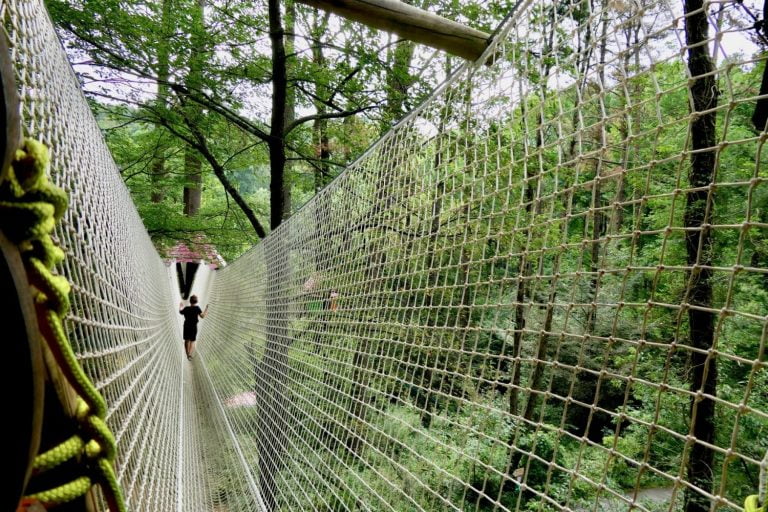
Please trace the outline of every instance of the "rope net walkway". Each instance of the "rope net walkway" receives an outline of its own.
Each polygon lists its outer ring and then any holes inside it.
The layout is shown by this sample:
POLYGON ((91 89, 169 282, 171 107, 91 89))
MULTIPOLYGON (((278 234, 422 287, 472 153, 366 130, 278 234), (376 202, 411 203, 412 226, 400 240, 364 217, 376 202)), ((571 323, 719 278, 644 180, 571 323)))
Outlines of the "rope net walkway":
POLYGON ((41 2, 0 1, 0 17, 18 72, 16 78, 22 107, 21 114, 25 135, 40 139, 52 149, 51 173, 53 181, 69 193, 70 205, 55 235, 67 255, 60 270, 72 282, 71 309, 65 325, 82 366, 104 396, 108 405, 107 422, 116 436, 118 449, 116 471, 130 511, 193 511, 214 510, 206 485, 207 477, 202 432, 209 432, 206 442, 227 447, 228 439, 217 439, 209 418, 201 418, 193 397, 197 393, 181 346, 181 320, 175 308, 180 300, 174 268, 166 267, 156 252, 117 169, 41 2))
POLYGON ((176 286, 145 233, 40 4, 30 1, 3 2, 0 13, 18 65, 25 131, 52 146, 54 181, 70 192, 72 205, 57 236, 69 253, 64 272, 75 284, 68 326, 82 362, 110 403, 108 421, 118 437, 117 471, 132 510, 345 510, 398 511, 458 510, 682 511, 743 510, 744 497, 757 492, 768 443, 768 378, 765 357, 768 328, 768 188, 763 157, 765 114, 760 92, 765 46, 743 2, 682 5, 621 0, 610 2, 523 2, 511 13, 480 62, 460 68, 435 94, 268 238, 232 264, 214 273, 201 268, 193 288, 212 309, 201 325, 197 360, 182 360, 176 286))

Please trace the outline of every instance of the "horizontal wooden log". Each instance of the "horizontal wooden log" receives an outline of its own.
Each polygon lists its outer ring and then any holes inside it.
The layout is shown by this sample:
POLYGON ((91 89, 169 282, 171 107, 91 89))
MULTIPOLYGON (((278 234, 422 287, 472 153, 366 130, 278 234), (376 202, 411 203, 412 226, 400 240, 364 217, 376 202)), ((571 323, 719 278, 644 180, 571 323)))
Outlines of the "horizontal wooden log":
POLYGON ((490 37, 488 34, 396 0, 297 0, 300 2, 313 7, 331 12, 345 18, 362 23, 370 27, 394 33, 406 39, 432 47, 469 60, 477 60, 487 46, 490 37))

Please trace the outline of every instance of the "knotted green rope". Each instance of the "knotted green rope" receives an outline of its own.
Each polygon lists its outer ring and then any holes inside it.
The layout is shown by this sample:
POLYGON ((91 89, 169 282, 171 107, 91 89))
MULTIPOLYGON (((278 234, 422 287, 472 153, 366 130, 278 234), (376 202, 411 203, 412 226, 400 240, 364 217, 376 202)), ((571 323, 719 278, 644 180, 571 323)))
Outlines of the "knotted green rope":
POLYGON ((747 498, 745 502, 744 508, 744 512, 768 512, 768 510, 765 505, 760 506, 758 495, 752 495, 747 498))
POLYGON ((36 457, 33 464, 33 471, 36 473, 41 473, 57 466, 63 462, 71 459, 81 454, 85 448, 85 444, 79 435, 74 436, 36 457))
POLYGON ((64 253, 53 241, 50 235, 67 208, 67 196, 64 191, 49 182, 47 172, 50 161, 47 147, 35 140, 27 140, 17 152, 8 174, 0 184, 0 228, 10 240, 18 246, 31 284, 41 332, 65 377, 78 396, 76 418, 79 432, 59 445, 37 456, 33 464, 34 475, 43 472, 76 458, 85 464, 87 474, 53 489, 36 493, 25 498, 50 506, 74 500, 86 493, 94 481, 100 485, 112 511, 123 512, 127 510, 113 468, 116 449, 114 436, 104 421, 107 409, 105 400, 78 363, 63 326, 62 320, 69 310, 70 285, 65 276, 53 274, 53 267, 64 259, 64 253))

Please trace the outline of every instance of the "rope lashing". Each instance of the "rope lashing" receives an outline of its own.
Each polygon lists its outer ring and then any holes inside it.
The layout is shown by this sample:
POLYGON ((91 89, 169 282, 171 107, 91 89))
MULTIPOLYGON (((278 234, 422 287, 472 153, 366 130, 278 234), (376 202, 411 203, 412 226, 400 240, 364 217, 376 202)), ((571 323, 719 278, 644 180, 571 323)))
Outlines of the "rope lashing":
POLYGON ((53 267, 65 259, 64 253, 51 238, 51 233, 67 208, 67 194, 48 181, 47 171, 50 160, 47 147, 34 140, 26 140, 22 149, 17 150, 7 177, 0 185, 0 227, 9 239, 19 247, 33 292, 40 330, 59 367, 78 397, 75 417, 78 427, 77 433, 55 447, 37 456, 33 464, 33 474, 38 474, 58 466, 71 459, 76 459, 83 465, 84 475, 57 487, 27 496, 20 506, 24 509, 31 503, 39 503, 47 507, 71 501, 85 494, 95 482, 100 484, 112 512, 124 512, 126 508, 113 468, 116 451, 114 436, 104 421, 107 409, 105 400, 85 373, 77 360, 70 344, 62 322, 70 307, 69 297, 70 285, 66 278, 53 272, 53 267))

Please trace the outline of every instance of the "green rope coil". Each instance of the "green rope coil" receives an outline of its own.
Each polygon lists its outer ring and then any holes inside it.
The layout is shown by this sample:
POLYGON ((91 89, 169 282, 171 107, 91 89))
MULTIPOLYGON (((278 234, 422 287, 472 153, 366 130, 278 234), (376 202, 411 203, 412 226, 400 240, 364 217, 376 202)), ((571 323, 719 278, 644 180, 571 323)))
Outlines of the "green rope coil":
POLYGON ((70 482, 55 488, 30 495, 26 498, 37 500, 47 507, 72 501, 83 495, 88 491, 92 484, 90 477, 84 476, 76 479, 70 482))
POLYGON ((58 487, 33 494, 24 498, 38 501, 47 507, 71 501, 87 493, 93 483, 99 483, 112 512, 124 512, 126 507, 113 467, 116 451, 115 438, 104 420, 107 410, 106 401, 85 373, 76 359, 62 322, 70 307, 70 285, 66 278, 53 272, 54 266, 64 260, 65 254, 51 238, 51 233, 66 210, 68 201, 66 192, 49 182, 47 172, 50 162, 47 146, 29 138, 17 152, 8 174, 0 185, 0 228, 9 239, 19 247, 30 283, 35 289, 34 297, 41 331, 65 378, 78 396, 76 418, 79 432, 57 446, 37 456, 33 464, 34 474, 40 474, 76 457, 80 460, 89 476, 82 476, 58 487))
POLYGON ((74 435, 65 441, 36 457, 33 464, 33 471, 40 473, 53 468, 81 454, 85 448, 85 444, 80 436, 74 435))

